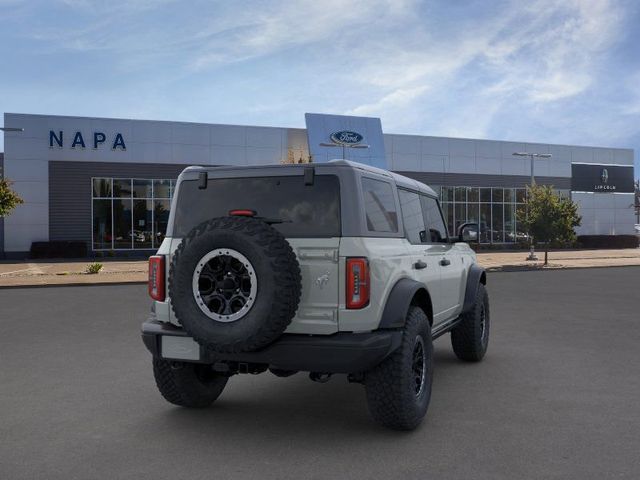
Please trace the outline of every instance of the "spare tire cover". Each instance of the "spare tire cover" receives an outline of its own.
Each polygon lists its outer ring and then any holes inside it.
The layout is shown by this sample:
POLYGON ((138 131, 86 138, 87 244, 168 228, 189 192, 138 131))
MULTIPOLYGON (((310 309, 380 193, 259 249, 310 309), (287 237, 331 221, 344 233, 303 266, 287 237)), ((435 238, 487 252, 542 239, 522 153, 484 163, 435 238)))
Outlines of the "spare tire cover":
POLYGON ((282 334, 296 313, 301 293, 301 278, 299 265, 295 253, 282 234, 263 221, 248 217, 221 217, 204 222, 193 229, 183 240, 174 253, 169 272, 169 292, 173 311, 187 333, 203 346, 216 352, 237 352, 258 350, 272 342, 282 334))

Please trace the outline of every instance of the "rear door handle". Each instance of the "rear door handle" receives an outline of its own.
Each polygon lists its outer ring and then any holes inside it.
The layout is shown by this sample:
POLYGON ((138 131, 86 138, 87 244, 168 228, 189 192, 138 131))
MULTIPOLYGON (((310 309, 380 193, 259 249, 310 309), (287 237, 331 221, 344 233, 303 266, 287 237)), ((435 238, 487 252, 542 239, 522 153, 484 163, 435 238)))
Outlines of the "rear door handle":
POLYGON ((420 260, 419 260, 413 264, 414 268, 419 270, 427 267, 427 263, 424 262, 420 260))
POLYGON ((451 261, 445 258, 441 259, 440 262, 439 262, 441 266, 447 266, 451 264, 451 261))

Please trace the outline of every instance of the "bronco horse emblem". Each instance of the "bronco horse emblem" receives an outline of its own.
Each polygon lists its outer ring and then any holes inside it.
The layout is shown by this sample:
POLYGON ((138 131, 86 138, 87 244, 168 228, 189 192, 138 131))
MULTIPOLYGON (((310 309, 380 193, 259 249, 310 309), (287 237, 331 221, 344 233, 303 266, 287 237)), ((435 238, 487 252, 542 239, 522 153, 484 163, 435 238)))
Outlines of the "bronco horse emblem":
POLYGON ((321 290, 328 282, 330 278, 330 273, 327 271, 326 273, 320 276, 316 279, 315 284, 320 287, 321 290))

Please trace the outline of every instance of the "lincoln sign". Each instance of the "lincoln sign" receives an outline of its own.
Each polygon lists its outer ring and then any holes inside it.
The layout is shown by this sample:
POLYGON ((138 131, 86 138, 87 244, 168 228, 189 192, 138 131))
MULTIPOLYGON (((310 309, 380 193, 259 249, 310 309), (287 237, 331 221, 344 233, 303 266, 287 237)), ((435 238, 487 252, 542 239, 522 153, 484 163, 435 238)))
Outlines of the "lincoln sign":
POLYGON ((633 166, 617 165, 610 165, 588 164, 574 163, 572 166, 572 191, 583 192, 606 193, 634 193, 634 185, 633 166))

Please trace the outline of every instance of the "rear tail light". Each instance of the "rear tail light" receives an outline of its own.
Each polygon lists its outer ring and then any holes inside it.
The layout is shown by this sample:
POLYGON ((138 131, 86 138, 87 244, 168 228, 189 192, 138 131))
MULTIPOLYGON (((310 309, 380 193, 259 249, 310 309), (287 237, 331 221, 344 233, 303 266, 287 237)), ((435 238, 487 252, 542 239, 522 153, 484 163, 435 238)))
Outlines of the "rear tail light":
POLYGON ((152 299, 159 301, 165 301, 165 256, 161 255, 149 257, 148 292, 152 299))
POLYGON ((346 260, 346 307, 349 309, 359 309, 368 305, 370 296, 370 280, 368 259, 363 257, 353 257, 346 260))
POLYGON ((257 212, 253 210, 247 209, 233 209, 235 210, 231 210, 228 212, 229 216, 238 216, 255 217, 257 212))

